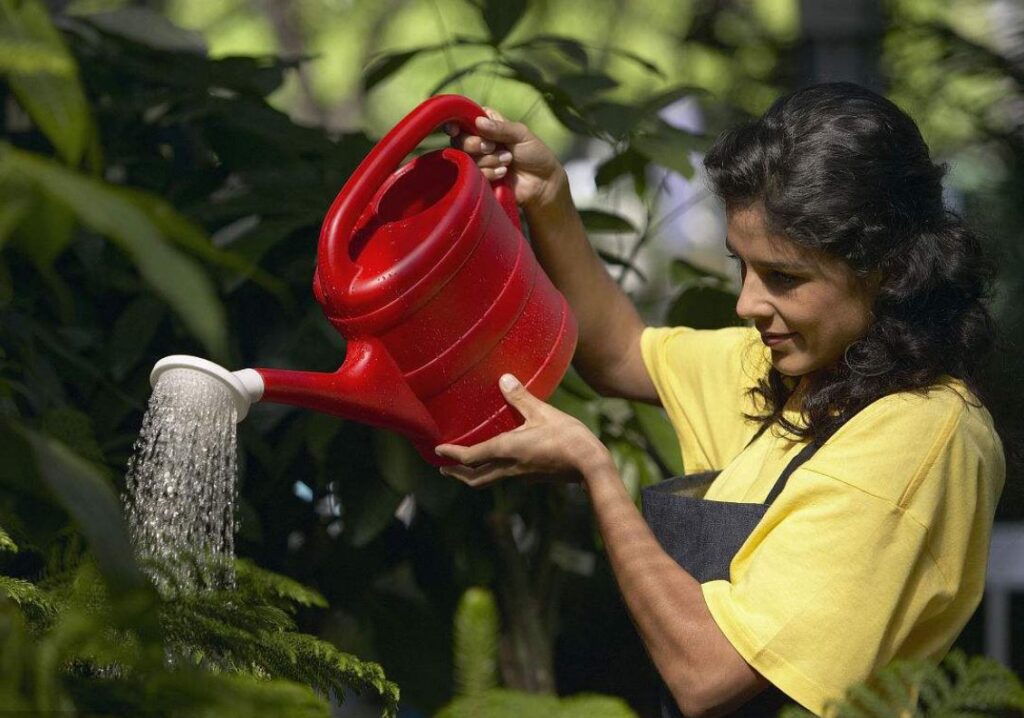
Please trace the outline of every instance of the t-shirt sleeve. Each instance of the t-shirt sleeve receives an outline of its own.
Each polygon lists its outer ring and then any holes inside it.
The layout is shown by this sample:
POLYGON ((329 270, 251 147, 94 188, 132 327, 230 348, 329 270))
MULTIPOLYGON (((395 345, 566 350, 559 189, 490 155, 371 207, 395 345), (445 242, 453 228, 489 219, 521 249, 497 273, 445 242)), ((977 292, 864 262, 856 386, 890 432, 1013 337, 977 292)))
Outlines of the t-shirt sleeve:
POLYGON ((740 452, 755 433, 758 425, 743 418, 757 408, 748 392, 766 371, 768 359, 754 329, 740 327, 715 330, 698 330, 682 327, 659 328, 649 327, 641 335, 641 351, 645 365, 679 440, 684 463, 689 473, 723 468, 740 452))
POLYGON ((743 658, 777 687, 818 715, 828 699, 841 697, 847 687, 889 661, 901 637, 898 632, 918 617, 906 615, 907 610, 921 611, 921 602, 948 600, 948 592, 926 548, 926 530, 887 501, 841 485, 836 479, 800 469, 791 476, 790 483, 801 485, 800 492, 785 490, 733 562, 733 581, 713 581, 703 585, 704 598, 718 626, 743 658), (913 607, 905 604, 911 595, 913 607))
POLYGON ((992 520, 1004 473, 1001 451, 990 422, 969 418, 959 399, 937 401, 888 397, 855 417, 805 465, 793 473, 784 489, 736 555, 730 567, 730 580, 704 583, 704 598, 718 626, 746 661, 787 694, 820 715, 828 699, 841 699, 846 689, 898 657, 940 659, 980 601, 992 520))

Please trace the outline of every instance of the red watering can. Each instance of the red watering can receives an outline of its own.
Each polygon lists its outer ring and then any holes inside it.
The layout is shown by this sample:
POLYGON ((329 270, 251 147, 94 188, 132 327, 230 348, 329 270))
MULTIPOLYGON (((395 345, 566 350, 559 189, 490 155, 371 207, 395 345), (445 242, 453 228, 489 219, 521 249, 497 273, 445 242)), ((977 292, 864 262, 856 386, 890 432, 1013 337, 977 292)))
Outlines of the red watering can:
MULTIPOLYGON (((425 101, 390 131, 356 169, 332 203, 321 229, 313 291, 329 320, 348 342, 344 364, 333 374, 257 368, 229 374, 250 400, 263 400, 296 405, 394 430, 407 436, 425 459, 436 465, 451 463, 433 454, 438 443, 471 445, 516 427, 521 420, 497 389, 502 373, 514 373, 534 395, 545 399, 554 391, 572 359, 578 329, 568 304, 541 269, 521 232, 514 196, 503 180, 489 184, 468 154, 449 148, 424 154, 398 169, 401 161, 438 126, 453 120, 465 131, 476 133, 474 119, 485 114, 478 105, 459 95, 440 95, 425 101)), ((154 367, 153 383, 161 370, 186 365, 216 373, 170 356, 154 367)))

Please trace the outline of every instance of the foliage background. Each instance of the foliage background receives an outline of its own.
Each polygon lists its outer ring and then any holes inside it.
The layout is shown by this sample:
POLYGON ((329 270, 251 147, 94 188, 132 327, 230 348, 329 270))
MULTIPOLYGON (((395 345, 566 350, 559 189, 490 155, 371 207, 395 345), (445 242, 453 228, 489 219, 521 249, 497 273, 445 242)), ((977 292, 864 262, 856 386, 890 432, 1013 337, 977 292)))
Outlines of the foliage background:
MULTIPOLYGON (((736 277, 708 242, 721 224, 695 184, 689 196, 669 192, 680 176, 694 177, 691 159, 717 130, 764 109, 778 94, 802 81, 804 48, 796 0, 528 2, 280 0, 89 1, 41 3, 5 0, 0 30, 4 141, 0 148, 0 399, 6 446, 0 521, 21 550, 2 565, 6 575, 39 582, 105 541, 69 500, 33 484, 47 456, 22 450, 27 437, 46 437, 86 462, 89 473, 118 492, 148 394, 148 369, 164 354, 193 352, 232 367, 261 365, 332 371, 345 350, 309 296, 316 237, 323 211, 371 144, 420 100, 444 86, 525 121, 566 159, 591 170, 576 190, 596 245, 652 323, 730 324, 736 277), (679 99, 687 119, 677 127, 658 118, 679 99), (36 11, 52 16, 58 30, 50 33, 36 11)), ((377 662, 401 688, 406 709, 431 713, 453 697, 452 616, 466 588, 487 585, 496 592, 503 630, 497 659, 505 686, 530 691, 597 691, 624 696, 641 714, 651 711, 651 670, 620 602, 584 497, 572 488, 509 485, 477 493, 439 476, 394 435, 324 416, 266 405, 241 424, 240 555, 316 589, 331 608, 298 607, 297 624, 343 650, 377 662)), ((934 152, 951 162, 950 199, 985 230, 1003 269, 995 303, 1007 346, 989 369, 990 404, 1011 449, 1019 442, 1024 385, 1015 367, 1024 327, 1019 234, 1024 226, 1020 2, 893 0, 884 4, 879 63, 890 95, 920 121, 934 152)), ((609 444, 632 491, 683 468, 661 413, 625 402, 600 400, 571 374, 553 400, 585 421, 609 444)), ((1014 465, 998 516, 1023 518, 1019 466, 1014 465)), ((977 622, 960 639, 969 653, 981 651, 977 622)), ((446 142, 436 135, 423 149, 446 142)))

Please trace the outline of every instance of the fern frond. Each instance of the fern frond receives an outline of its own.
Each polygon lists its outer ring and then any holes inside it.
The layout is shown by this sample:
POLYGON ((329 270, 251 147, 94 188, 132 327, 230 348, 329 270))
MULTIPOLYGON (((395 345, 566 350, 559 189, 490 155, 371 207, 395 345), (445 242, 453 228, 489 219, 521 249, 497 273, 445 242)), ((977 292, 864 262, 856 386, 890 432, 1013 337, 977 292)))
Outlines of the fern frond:
POLYGON ((328 604, 325 598, 318 592, 288 577, 268 571, 245 559, 237 559, 235 563, 238 589, 257 599, 267 601, 280 600, 289 604, 298 604, 304 606, 326 608, 328 604))
POLYGON ((481 694, 458 698, 436 714, 435 718, 522 718, 526 716, 543 716, 547 718, 636 718, 636 714, 621 699, 604 696, 582 694, 563 699, 550 695, 528 693, 503 689, 492 689, 481 694))
POLYGON ((17 545, 5 530, 0 525, 0 552, 6 552, 17 553, 19 550, 17 545))
POLYGON ((454 657, 456 696, 467 697, 481 694, 497 686, 497 655, 500 631, 497 607, 492 592, 482 588, 470 588, 463 595, 456 610, 454 621, 454 657))
MULTIPOLYGON (((1014 673, 997 662, 983 657, 966 658, 961 651, 952 651, 940 666, 927 661, 896 661, 877 672, 867 681, 850 687, 843 700, 829 704, 829 713, 839 718, 863 718, 879 716, 926 716, 934 718, 1006 714, 1024 714, 1024 686, 1014 673)), ((802 714, 793 712, 792 718, 802 714)))
POLYGON ((40 630, 50 624, 56 617, 60 610, 59 602, 46 592, 31 582, 12 577, 0 575, 0 595, 5 596, 17 604, 24 613, 31 627, 35 630, 40 630))

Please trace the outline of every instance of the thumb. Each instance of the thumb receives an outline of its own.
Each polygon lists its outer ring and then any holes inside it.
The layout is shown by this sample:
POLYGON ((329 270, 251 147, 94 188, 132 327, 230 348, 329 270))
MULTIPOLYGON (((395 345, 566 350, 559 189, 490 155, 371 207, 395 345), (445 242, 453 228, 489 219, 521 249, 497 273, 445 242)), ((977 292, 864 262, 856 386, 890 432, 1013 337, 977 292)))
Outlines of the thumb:
POLYGON ((499 385, 506 400, 524 416, 524 418, 528 418, 534 407, 535 403, 540 401, 530 393, 513 374, 503 374, 499 381, 499 385))
POLYGON ((481 116, 476 118, 475 123, 477 129, 482 137, 509 146, 526 141, 529 136, 529 131, 523 123, 509 122, 491 110, 488 117, 481 116))

